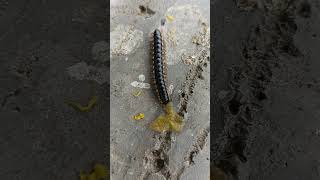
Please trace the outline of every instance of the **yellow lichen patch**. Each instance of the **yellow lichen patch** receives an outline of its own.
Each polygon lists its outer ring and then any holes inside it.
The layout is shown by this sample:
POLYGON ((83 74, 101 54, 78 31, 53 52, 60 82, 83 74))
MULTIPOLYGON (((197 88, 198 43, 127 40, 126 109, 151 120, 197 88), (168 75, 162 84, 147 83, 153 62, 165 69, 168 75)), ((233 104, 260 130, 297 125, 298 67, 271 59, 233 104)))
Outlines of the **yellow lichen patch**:
POLYGON ((80 176, 79 174, 80 180, 102 180, 106 179, 107 175, 107 170, 106 166, 105 166, 101 164, 96 164, 93 170, 90 174, 87 174, 82 171, 80 171, 80 176))
POLYGON ((160 132, 165 132, 169 131, 176 132, 181 132, 182 128, 184 124, 183 122, 183 118, 174 111, 172 102, 170 102, 166 105, 165 109, 166 113, 164 116, 162 115, 159 116, 155 121, 151 123, 150 128, 155 131, 160 132))
POLYGON ((167 19, 170 23, 171 22, 174 20, 174 17, 170 15, 167 15, 167 19))
POLYGON ((135 115, 134 118, 136 120, 140 120, 144 119, 144 114, 143 113, 139 113, 135 115))
POLYGON ((66 103, 73 107, 75 109, 82 112, 87 112, 91 110, 93 108, 97 101, 97 96, 93 96, 88 103, 87 106, 82 106, 80 103, 68 101, 66 103))
POLYGON ((140 90, 135 91, 133 92, 133 96, 137 97, 141 95, 142 93, 142 91, 140 90))

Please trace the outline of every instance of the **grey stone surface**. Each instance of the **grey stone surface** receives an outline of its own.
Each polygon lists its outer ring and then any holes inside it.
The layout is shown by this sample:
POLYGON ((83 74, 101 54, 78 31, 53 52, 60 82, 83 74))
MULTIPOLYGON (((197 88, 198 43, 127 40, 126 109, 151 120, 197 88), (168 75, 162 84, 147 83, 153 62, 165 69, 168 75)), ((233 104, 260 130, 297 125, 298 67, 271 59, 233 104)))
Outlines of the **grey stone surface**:
POLYGON ((209 31, 209 1, 205 0, 199 1, 186 0, 182 1, 125 1, 111 1, 111 30, 113 34, 111 38, 111 49, 121 49, 126 51, 113 51, 110 65, 111 83, 111 111, 111 178, 116 180, 147 179, 153 180, 162 179, 209 179, 209 98, 209 31), (177 111, 184 115, 185 127, 181 133, 156 133, 149 128, 150 123, 163 112, 153 88, 140 88, 142 83, 152 84, 150 70, 150 33, 160 26, 162 19, 166 19, 166 23, 162 28, 166 39, 168 63, 168 87, 177 111), (138 113, 145 113, 145 119, 136 122, 132 117, 138 113), (132 95, 137 91, 142 91, 141 95, 137 97, 132 95), (121 42, 125 48, 119 48, 119 42, 121 42), (144 76, 145 80, 139 79, 140 74, 144 76), (125 28, 118 27, 130 27, 130 32, 125 28), (144 37, 139 39, 142 32, 144 37), (128 34, 132 38, 126 38, 128 34))
MULTIPOLYGON (((67 70, 70 67, 81 62, 88 66, 84 66, 84 71, 90 73, 90 67, 102 68, 106 65, 93 59, 92 48, 95 43, 107 40, 105 29, 105 2, 99 1, 74 0, 69 1, 41 0, 0 0, 0 119, 1 123, 0 130, 0 180, 79 180, 79 170, 90 170, 95 162, 107 164, 105 146, 108 141, 107 126, 108 93, 108 83, 99 83, 94 80, 79 79, 71 77, 67 70), (89 112, 85 113, 76 111, 65 103, 66 100, 75 101, 85 105, 94 94, 98 97, 97 105, 89 112)), ((82 70, 78 69, 76 74, 81 74, 82 70)))
POLYGON ((211 155, 214 165, 222 169, 232 179, 246 180, 251 179, 272 180, 295 179, 307 179, 314 180, 319 179, 319 137, 318 133, 319 125, 319 112, 318 105, 320 100, 319 91, 319 49, 320 43, 319 34, 320 30, 319 17, 320 8, 318 0, 275 0, 271 1, 265 0, 224 0, 217 0, 214 5, 212 10, 216 16, 212 16, 215 29, 214 33, 215 53, 214 75, 212 83, 213 87, 213 126, 211 130, 214 138, 210 140, 213 148, 211 155))

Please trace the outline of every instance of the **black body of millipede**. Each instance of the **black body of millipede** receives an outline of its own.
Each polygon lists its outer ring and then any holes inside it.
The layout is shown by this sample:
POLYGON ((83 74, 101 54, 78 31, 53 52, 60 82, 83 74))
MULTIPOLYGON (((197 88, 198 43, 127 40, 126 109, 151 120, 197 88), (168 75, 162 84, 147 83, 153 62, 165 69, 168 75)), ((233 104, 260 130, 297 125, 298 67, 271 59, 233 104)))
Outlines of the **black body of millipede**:
POLYGON ((152 65, 154 81, 154 84, 160 103, 166 105, 169 101, 170 103, 170 98, 167 92, 166 81, 166 53, 165 44, 161 31, 157 28, 153 33, 152 41, 151 46, 152 52, 152 65))

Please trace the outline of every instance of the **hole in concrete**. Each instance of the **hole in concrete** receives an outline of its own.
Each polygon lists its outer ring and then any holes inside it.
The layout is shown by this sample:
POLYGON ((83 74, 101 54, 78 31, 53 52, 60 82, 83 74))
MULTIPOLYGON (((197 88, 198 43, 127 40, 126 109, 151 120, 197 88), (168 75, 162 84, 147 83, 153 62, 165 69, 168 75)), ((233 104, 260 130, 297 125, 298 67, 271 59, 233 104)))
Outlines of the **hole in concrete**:
POLYGON ((139 8, 141 13, 144 14, 146 13, 150 15, 154 15, 155 13, 155 11, 154 11, 148 7, 146 7, 142 5, 140 5, 139 8))
POLYGON ((141 13, 145 13, 146 12, 146 8, 144 6, 140 5, 139 8, 141 13))
POLYGON ((198 78, 203 80, 204 78, 201 73, 200 75, 199 73, 198 78))
POLYGON ((191 153, 190 151, 189 160, 189 164, 194 164, 194 157, 199 153, 196 151, 192 151, 191 153))
POLYGON ((157 157, 161 156, 160 155, 160 152, 158 150, 154 150, 153 152, 152 150, 152 154, 157 157))
POLYGON ((163 169, 165 166, 165 161, 161 159, 156 159, 155 162, 155 167, 159 170, 163 169))

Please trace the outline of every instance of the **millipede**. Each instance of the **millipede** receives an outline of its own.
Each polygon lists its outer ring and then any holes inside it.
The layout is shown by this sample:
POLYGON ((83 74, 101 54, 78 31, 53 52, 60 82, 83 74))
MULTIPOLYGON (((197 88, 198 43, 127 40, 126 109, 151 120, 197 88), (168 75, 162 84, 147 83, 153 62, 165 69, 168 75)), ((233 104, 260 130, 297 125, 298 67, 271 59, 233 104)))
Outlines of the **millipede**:
POLYGON ((182 127, 183 118, 177 114, 174 110, 172 101, 168 94, 167 90, 166 81, 167 77, 166 52, 166 48, 165 41, 163 37, 163 33, 159 29, 155 29, 151 36, 151 48, 152 70, 153 84, 158 98, 165 110, 165 116, 161 115, 151 124, 151 128, 156 131, 160 132, 169 131, 173 131, 180 132, 182 127))
POLYGON ((152 67, 153 73, 154 83, 158 98, 161 104, 167 104, 170 100, 170 99, 167 92, 166 79, 166 72, 167 74, 166 67, 166 54, 165 56, 166 51, 162 37, 162 35, 159 29, 156 29, 153 34, 152 49, 152 63, 153 61, 152 67))

